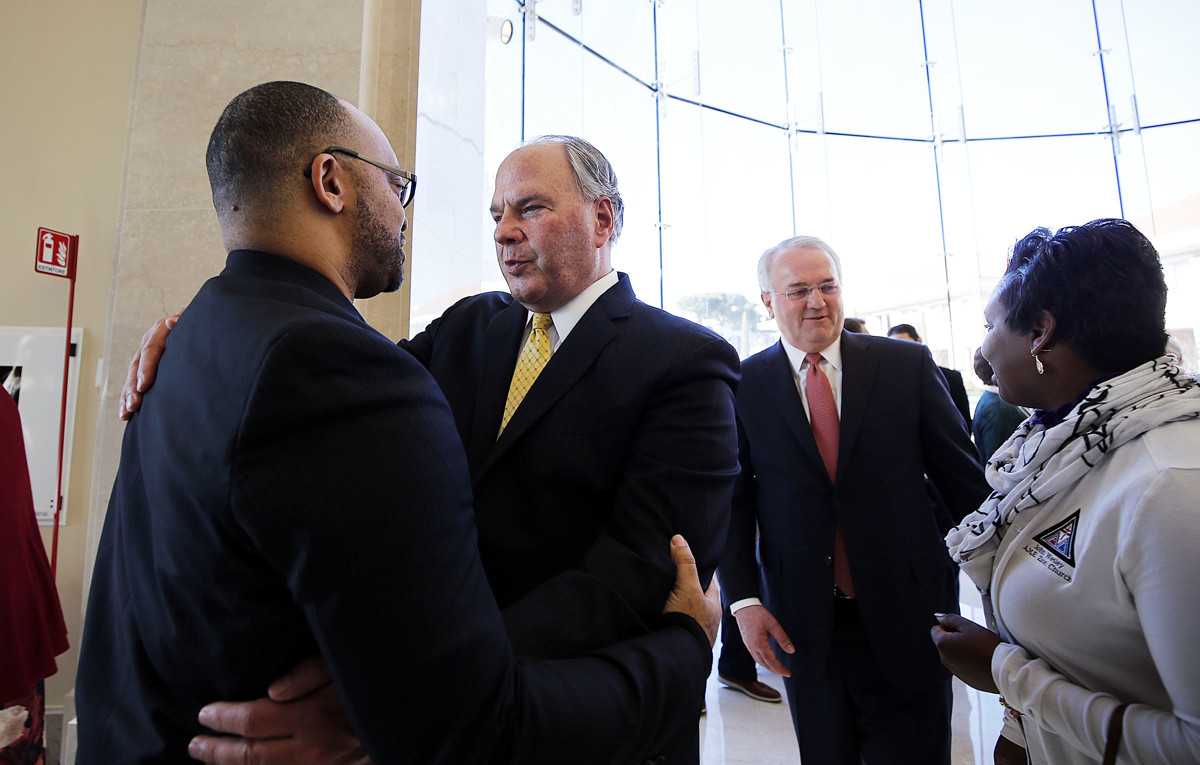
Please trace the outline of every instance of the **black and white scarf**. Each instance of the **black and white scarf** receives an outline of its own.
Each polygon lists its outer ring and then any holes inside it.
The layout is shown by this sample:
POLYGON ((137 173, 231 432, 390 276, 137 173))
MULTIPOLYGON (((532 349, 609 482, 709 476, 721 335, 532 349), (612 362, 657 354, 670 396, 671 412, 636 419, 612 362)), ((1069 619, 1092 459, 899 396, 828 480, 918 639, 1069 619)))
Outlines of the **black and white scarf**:
POLYGON ((1179 420, 1200 417, 1200 385, 1195 378, 1180 371, 1175 356, 1168 354, 1093 386, 1057 425, 1043 426, 1035 416, 1026 420, 989 460, 984 471, 993 491, 980 507, 947 535, 946 542, 951 555, 983 593, 988 591, 997 546, 1017 515, 1076 485, 1088 471, 1121 445, 1160 425, 1179 420))

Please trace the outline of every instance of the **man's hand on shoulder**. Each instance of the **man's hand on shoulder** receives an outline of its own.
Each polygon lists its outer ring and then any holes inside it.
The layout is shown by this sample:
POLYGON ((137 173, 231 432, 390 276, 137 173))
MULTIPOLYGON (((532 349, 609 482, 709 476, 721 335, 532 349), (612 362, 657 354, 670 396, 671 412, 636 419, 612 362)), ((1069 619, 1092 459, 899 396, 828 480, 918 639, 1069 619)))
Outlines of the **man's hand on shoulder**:
POLYGON ((119 416, 122 421, 128 421, 140 407, 143 394, 153 385, 159 362, 165 350, 166 339, 181 315, 183 310, 155 322, 144 334, 139 348, 132 358, 128 368, 126 380, 121 392, 119 416))
POLYGON ((714 644, 722 612, 718 587, 714 578, 707 591, 702 590, 699 579, 696 561, 686 541, 681 535, 676 534, 671 540, 671 557, 676 566, 676 578, 674 586, 663 609, 664 613, 679 612, 692 617, 701 625, 709 639, 710 647, 714 644))

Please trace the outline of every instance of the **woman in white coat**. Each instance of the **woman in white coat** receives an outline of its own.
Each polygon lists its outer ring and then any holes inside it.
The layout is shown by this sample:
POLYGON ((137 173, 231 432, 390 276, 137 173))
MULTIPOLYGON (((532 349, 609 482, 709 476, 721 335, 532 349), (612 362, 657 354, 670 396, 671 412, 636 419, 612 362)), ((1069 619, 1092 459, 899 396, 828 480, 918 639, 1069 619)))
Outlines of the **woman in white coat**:
POLYGON ((1200 384, 1179 370, 1177 358, 1164 352, 1166 287, 1157 252, 1142 234, 1124 220, 1100 220, 1054 232, 1039 228, 1017 243, 1006 271, 984 312, 989 329, 981 350, 994 369, 1002 399, 1036 411, 989 460, 986 471, 993 495, 946 538, 952 555, 981 591, 992 631, 956 615, 941 615, 932 635, 946 665, 969 685, 1003 696, 1008 724, 996 750, 996 763, 1200 763, 1200 554, 1200 384))

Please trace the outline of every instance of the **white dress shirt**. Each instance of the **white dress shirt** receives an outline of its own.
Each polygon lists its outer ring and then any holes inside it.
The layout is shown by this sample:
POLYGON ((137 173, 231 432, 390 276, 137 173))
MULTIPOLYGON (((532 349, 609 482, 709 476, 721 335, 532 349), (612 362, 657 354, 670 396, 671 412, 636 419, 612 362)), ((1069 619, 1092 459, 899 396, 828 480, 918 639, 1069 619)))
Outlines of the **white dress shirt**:
MULTIPOLYGON (((556 351, 587 311, 600 296, 618 283, 619 279, 616 270, 610 270, 557 310, 551 312, 552 324, 547 333, 551 343, 552 352, 556 351)), ((519 348, 523 348, 531 332, 533 313, 529 312, 525 328, 519 348)))

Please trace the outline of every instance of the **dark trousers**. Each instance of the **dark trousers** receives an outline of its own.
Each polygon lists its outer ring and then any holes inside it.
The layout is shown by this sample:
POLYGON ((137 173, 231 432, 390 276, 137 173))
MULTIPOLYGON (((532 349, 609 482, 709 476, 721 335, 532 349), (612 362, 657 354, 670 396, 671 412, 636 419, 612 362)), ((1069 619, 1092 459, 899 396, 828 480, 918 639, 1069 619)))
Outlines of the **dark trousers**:
POLYGON ((756 663, 744 643, 735 616, 729 611, 729 604, 726 600, 724 591, 721 591, 721 600, 723 614, 721 624, 721 652, 718 658, 718 673, 735 680, 750 682, 757 680, 757 668, 756 663))
POLYGON ((854 601, 838 600, 835 605, 835 625, 830 655, 822 674, 815 677, 784 678, 803 765, 950 765, 952 688, 950 680, 916 691, 897 690, 888 683, 871 649, 854 601))

